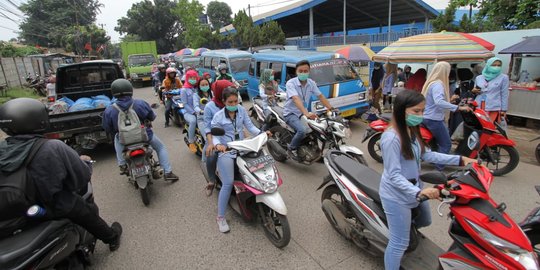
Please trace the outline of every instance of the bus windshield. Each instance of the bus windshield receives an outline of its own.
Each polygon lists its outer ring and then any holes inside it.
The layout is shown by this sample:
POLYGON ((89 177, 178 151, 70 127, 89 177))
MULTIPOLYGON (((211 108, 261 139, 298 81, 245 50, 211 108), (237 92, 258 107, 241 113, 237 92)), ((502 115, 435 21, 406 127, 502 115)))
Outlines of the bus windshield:
POLYGON ((147 55, 133 55, 129 56, 128 60, 128 64, 130 67, 133 66, 149 66, 156 62, 156 61, 153 55, 149 54, 147 55))
POLYGON ((229 61, 231 69, 231 73, 237 73, 244 72, 248 72, 249 67, 251 59, 246 57, 247 58, 230 58, 229 61))
POLYGON ((346 81, 359 79, 359 76, 346 59, 340 58, 338 59, 333 59, 318 61, 311 63, 310 78, 314 80, 318 85, 325 85, 342 82, 346 81))

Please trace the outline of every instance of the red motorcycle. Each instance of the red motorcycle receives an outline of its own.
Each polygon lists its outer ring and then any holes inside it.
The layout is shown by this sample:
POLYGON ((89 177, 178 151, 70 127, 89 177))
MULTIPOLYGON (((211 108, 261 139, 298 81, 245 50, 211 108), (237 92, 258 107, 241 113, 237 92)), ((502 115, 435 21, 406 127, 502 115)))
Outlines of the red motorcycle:
MULTIPOLYGON (((478 107, 476 102, 470 102, 469 106, 474 110, 470 112, 461 112, 464 124, 463 139, 459 141, 453 153, 473 158, 477 158, 480 154, 480 158, 487 161, 486 166, 493 171, 493 175, 498 176, 504 175, 514 170, 517 166, 519 162, 519 154, 515 147, 515 142, 509 138, 505 130, 497 123, 492 122, 488 114, 482 109, 478 107), (480 148, 477 150, 471 150, 467 147, 467 143, 470 139, 471 134, 476 131, 480 136, 480 148)), ((381 163, 383 162, 380 146, 380 139, 382 134, 389 126, 392 114, 382 114, 378 120, 371 122, 364 136, 362 143, 369 139, 368 146, 368 152, 372 158, 381 163)), ((421 135, 426 145, 430 146, 432 150, 436 150, 437 145, 430 131, 422 125, 420 128, 421 135)))

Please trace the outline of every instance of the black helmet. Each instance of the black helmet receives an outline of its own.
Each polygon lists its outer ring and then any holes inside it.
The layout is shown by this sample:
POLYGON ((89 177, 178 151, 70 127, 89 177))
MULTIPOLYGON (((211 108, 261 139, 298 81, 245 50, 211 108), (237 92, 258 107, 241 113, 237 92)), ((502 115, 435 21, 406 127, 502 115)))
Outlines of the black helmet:
POLYGON ((29 98, 17 98, 7 102, 0 107, 0 128, 9 135, 34 134, 43 134, 49 126, 49 117, 47 108, 44 104, 37 100, 29 98))
POLYGON ((124 79, 116 79, 111 85, 111 90, 112 94, 114 97, 125 96, 132 96, 133 94, 133 87, 132 85, 128 80, 124 79))

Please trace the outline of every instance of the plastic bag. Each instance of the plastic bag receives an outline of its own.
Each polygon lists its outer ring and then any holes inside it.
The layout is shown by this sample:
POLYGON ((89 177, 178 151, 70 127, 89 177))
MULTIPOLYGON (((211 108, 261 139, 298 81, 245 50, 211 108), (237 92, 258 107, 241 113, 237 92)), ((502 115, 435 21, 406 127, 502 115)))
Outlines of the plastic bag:
POLYGON ((64 101, 62 102, 68 103, 66 104, 70 107, 75 103, 74 101, 67 97, 63 97, 57 100, 60 101, 64 101))
POLYGON ((52 115, 57 114, 67 113, 69 109, 69 105, 64 101, 60 100, 58 100, 49 107, 49 111, 50 109, 52 115))
POLYGON ((100 96, 92 97, 93 101, 93 106, 96 108, 105 108, 109 106, 111 104, 111 100, 107 96, 103 95, 98 95, 100 96))
POLYGON ((91 98, 87 98, 83 97, 84 98, 80 98, 69 108, 69 112, 82 111, 86 110, 90 110, 95 109, 95 106, 93 105, 93 101, 91 98))
POLYGON ((454 132, 451 137, 452 140, 456 141, 460 141, 464 139, 464 124, 462 121, 456 128, 454 132))

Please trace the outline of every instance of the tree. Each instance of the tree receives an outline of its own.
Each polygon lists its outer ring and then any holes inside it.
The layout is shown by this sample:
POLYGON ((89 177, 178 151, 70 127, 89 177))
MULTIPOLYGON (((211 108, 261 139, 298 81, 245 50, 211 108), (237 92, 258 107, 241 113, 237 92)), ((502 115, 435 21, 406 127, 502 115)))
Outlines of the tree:
POLYGON ((214 30, 218 30, 223 27, 231 23, 232 21, 231 14, 232 16, 232 11, 230 7, 227 3, 216 1, 212 1, 208 3, 206 11, 211 24, 214 30))
POLYGON ((145 0, 134 4, 128 11, 126 16, 119 19, 115 30, 121 34, 137 35, 142 40, 155 40, 157 44, 158 53, 166 53, 174 50, 174 46, 177 42, 179 34, 181 31, 178 14, 175 11, 177 7, 177 1, 161 0, 145 0))
POLYGON ((2 41, 0 41, 0 57, 23 57, 28 55, 44 53, 41 50, 33 46, 15 46, 12 44, 2 41))
POLYGON ((252 19, 246 14, 244 10, 241 10, 235 15, 232 23, 236 31, 233 38, 233 46, 238 47, 247 47, 258 46, 260 42, 259 33, 259 27, 254 25, 252 19))
POLYGON ((182 42, 186 47, 197 48, 201 47, 207 40, 207 36, 203 32, 209 33, 204 29, 209 27, 201 24, 199 20, 199 15, 203 14, 204 6, 196 0, 191 1, 189 0, 179 0, 173 12, 178 17, 180 38, 184 42, 182 42))
POLYGON ((63 47, 70 51, 74 51, 75 53, 80 55, 85 54, 91 54, 100 56, 103 55, 104 48, 109 46, 110 37, 107 35, 105 30, 100 28, 94 24, 84 26, 72 26, 68 31, 69 34, 64 37, 63 42, 63 47))
POLYGON ((20 39, 23 39, 25 44, 39 45, 44 46, 54 46, 61 47, 65 36, 69 34, 69 30, 73 26, 86 26, 94 23, 102 5, 98 0, 30 0, 20 6, 21 11, 26 15, 20 26, 20 39))
POLYGON ((275 44, 284 45, 286 40, 285 35, 279 24, 275 21, 268 21, 270 22, 265 22, 261 27, 260 45, 269 44, 275 44))
POLYGON ((445 11, 440 13, 432 22, 433 27, 436 32, 439 32, 444 30, 449 31, 456 31, 458 30, 456 26, 454 24, 455 13, 457 9, 457 4, 450 2, 448 6, 446 7, 445 11))

